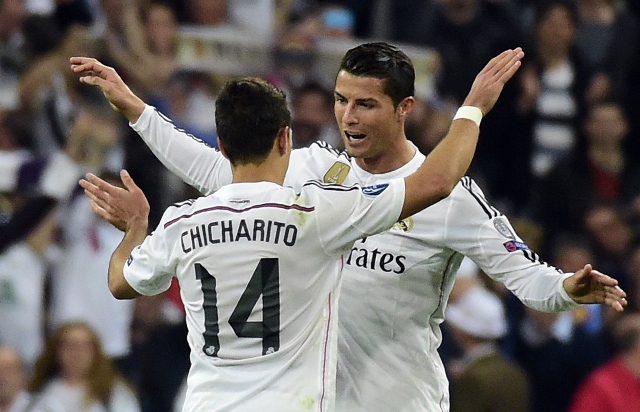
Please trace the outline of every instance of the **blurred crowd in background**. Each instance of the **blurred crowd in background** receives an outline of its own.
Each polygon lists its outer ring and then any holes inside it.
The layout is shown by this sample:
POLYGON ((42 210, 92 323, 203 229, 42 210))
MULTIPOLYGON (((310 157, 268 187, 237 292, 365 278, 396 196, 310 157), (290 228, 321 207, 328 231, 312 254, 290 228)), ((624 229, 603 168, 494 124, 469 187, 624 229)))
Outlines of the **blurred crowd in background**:
POLYGON ((214 107, 218 87, 236 75, 261 75, 287 92, 293 115, 294 146, 303 147, 321 139, 340 149, 342 144, 333 113, 333 81, 338 68, 326 64, 355 44, 383 40, 397 45, 414 57, 419 78, 416 108, 407 122, 407 135, 426 155, 446 133, 451 120, 476 75, 491 57, 506 49, 522 46, 526 54, 522 68, 506 87, 494 110, 483 120, 479 146, 469 174, 478 181, 490 202, 508 216, 522 239, 548 263, 570 273, 588 264, 616 278, 628 294, 629 308, 621 315, 593 305, 563 314, 544 314, 527 309, 502 287, 489 282, 472 261, 464 261, 452 298, 441 351, 452 384, 452 411, 478 411, 479 399, 519 397, 518 411, 613 411, 602 407, 623 387, 625 400, 619 410, 640 410, 640 119, 640 2, 613 0, 127 0, 0 0, 0 411, 178 411, 189 363, 184 314, 176 284, 164 295, 120 302, 111 297, 106 284, 108 261, 122 234, 95 215, 76 181, 87 171, 117 182, 119 170, 125 167, 150 199, 152 228, 169 204, 200 195, 167 171, 120 115, 114 112, 97 89, 81 84, 69 68, 70 56, 92 56, 115 68, 133 91, 198 139, 216 146, 214 107), (484 347, 499 346, 498 364, 473 364, 484 347))

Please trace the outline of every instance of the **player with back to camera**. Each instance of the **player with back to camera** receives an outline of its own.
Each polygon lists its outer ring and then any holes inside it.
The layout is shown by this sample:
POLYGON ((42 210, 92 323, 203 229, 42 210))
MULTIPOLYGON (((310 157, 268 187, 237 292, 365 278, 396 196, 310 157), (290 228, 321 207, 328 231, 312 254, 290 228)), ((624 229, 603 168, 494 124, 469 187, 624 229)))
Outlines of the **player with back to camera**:
MULTIPOLYGON (((621 311, 626 302, 615 280, 592 269, 590 265, 575 274, 562 274, 546 264, 523 244, 505 217, 487 202, 478 186, 469 177, 463 177, 450 196, 421 212, 404 219, 387 232, 360 240, 345 257, 339 311, 337 411, 447 411, 449 407, 447 379, 437 349, 441 341, 440 325, 457 270, 464 255, 469 257, 494 279, 502 282, 526 304, 540 310, 557 311, 574 308, 580 303, 606 303, 621 311)), ((402 51, 385 43, 367 43, 349 50, 343 58, 335 86, 335 113, 347 151, 339 153, 321 142, 293 151, 284 183, 298 191, 308 179, 318 178, 331 183, 374 185, 386 183, 392 178, 408 176, 426 160, 404 134, 404 123, 415 102, 413 97, 415 73, 411 61, 402 51)), ((109 75, 101 88, 112 105, 127 117, 131 125, 168 168, 202 192, 209 193, 231 181, 230 165, 219 152, 174 128, 170 121, 135 96, 117 76, 109 75)), ((478 76, 463 105, 478 106, 485 115, 492 106, 478 80, 484 76, 485 69, 478 76)), ((86 69, 103 67, 94 60, 86 69)), ((450 133, 455 132, 460 122, 453 121, 450 133)), ((91 60, 71 60, 79 63, 91 60)))

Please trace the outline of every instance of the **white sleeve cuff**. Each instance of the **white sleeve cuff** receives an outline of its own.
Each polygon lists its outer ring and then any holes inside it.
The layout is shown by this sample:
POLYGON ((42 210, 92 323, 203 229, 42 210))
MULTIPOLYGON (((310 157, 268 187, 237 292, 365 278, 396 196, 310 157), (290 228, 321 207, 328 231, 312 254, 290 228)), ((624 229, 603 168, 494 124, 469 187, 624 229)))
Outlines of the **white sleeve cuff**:
POLYGON ((566 310, 575 309, 581 306, 582 305, 578 303, 573 300, 568 294, 563 285, 564 284, 564 280, 573 275, 573 273, 569 273, 562 277, 562 281, 560 283, 560 290, 559 292, 561 297, 564 301, 565 302, 562 310, 566 310))
POLYGON ((133 130, 138 131, 142 129, 149 124, 150 120, 155 109, 153 106, 146 104, 144 109, 138 119, 135 123, 129 122, 129 125, 133 130))

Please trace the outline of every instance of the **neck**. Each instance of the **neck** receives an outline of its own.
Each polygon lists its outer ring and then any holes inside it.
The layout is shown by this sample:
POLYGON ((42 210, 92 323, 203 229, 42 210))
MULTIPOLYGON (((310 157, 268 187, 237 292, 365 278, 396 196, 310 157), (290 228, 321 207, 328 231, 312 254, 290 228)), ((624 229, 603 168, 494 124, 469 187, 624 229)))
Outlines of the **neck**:
POLYGON ((277 158, 270 155, 265 161, 260 163, 261 164, 250 163, 232 166, 233 178, 232 183, 239 183, 262 182, 266 181, 275 183, 279 185, 283 184, 287 166, 282 158, 277 158))
POLYGON ((541 60, 547 68, 554 68, 562 64, 568 60, 569 53, 569 49, 554 49, 548 48, 544 51, 541 51, 540 56, 541 60))
POLYGON ((62 376, 62 379, 66 385, 72 386, 75 387, 85 385, 86 380, 83 378, 79 376, 71 375, 64 375, 66 376, 62 376))
POLYGON ((389 147, 385 148, 385 151, 377 156, 366 158, 356 158, 356 163, 363 169, 372 174, 378 174, 387 173, 398 169, 407 164, 414 156, 416 152, 414 147, 409 142, 406 138, 391 143, 389 147))
POLYGON ((589 148, 589 158, 593 164, 606 171, 615 175, 617 175, 621 173, 624 166, 624 158, 622 151, 618 145, 594 145, 589 148))

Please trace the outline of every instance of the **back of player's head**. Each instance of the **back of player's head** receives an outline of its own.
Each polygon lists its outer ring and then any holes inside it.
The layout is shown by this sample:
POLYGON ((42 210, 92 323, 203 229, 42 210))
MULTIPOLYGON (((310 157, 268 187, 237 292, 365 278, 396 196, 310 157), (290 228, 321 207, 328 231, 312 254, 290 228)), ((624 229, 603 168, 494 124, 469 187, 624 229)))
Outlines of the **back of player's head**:
POLYGON ((279 129, 291 125, 291 115, 284 92, 264 80, 258 78, 249 77, 236 80, 232 80, 226 84, 216 99, 216 110, 215 117, 218 137, 225 152, 232 164, 257 163, 266 158, 272 148, 279 129))
POLYGON ((395 46, 382 42, 375 42, 362 44, 347 51, 341 62, 340 69, 356 76, 372 77, 384 80, 384 93, 390 97, 396 107, 404 98, 415 95, 415 70, 413 64, 408 56, 395 46))

